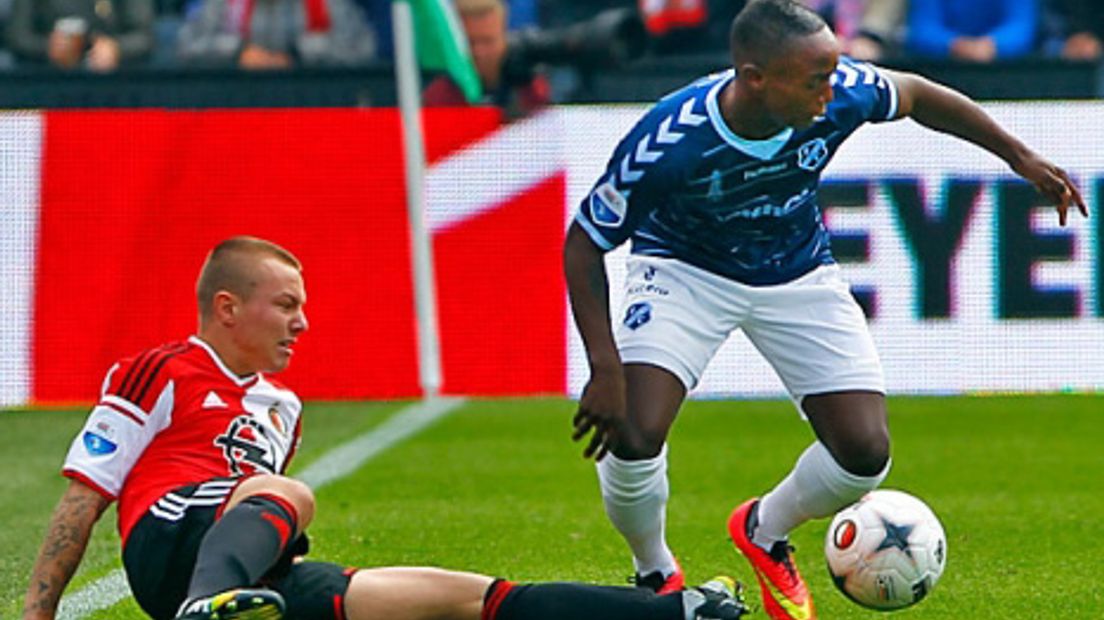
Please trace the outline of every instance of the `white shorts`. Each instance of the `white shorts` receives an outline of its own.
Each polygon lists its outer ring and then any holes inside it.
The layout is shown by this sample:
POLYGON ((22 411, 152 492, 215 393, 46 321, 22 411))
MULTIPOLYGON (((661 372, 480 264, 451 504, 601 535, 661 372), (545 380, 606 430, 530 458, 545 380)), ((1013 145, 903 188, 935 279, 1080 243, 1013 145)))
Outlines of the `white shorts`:
POLYGON ((676 375, 689 391, 696 385, 713 355, 733 331, 740 328, 773 368, 797 405, 806 395, 853 390, 885 392, 883 370, 863 314, 836 265, 824 265, 791 282, 769 286, 747 286, 677 260, 633 255, 629 257, 624 306, 615 332, 623 363, 646 363, 666 369, 676 375))

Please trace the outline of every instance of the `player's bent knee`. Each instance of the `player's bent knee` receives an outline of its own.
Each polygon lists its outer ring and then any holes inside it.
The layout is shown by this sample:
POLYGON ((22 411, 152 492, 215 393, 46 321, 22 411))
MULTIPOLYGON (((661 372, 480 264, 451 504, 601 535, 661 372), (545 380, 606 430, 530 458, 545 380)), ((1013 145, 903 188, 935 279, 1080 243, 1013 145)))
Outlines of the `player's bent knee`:
POLYGON ((856 476, 869 477, 877 476, 885 470, 890 458, 890 444, 888 434, 880 436, 868 437, 861 441, 850 443, 839 448, 835 451, 834 456, 841 467, 848 472, 856 476))
POLYGON ((655 458, 661 453, 666 437, 644 433, 639 431, 631 431, 622 435, 612 451, 617 458, 624 460, 646 460, 655 458))
POLYGON ((242 482, 234 493, 235 503, 248 496, 268 494, 276 495, 290 503, 296 512, 297 528, 302 532, 313 519, 315 508, 315 500, 312 489, 304 483, 298 480, 284 476, 265 474, 251 477, 242 482))

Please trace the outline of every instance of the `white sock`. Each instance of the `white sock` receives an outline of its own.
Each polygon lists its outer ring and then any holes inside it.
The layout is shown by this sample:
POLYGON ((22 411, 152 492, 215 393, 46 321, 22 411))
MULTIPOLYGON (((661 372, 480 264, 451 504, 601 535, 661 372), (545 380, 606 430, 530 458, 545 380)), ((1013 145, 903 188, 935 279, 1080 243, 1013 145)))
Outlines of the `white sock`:
POLYGON ((597 466, 599 481, 607 515, 614 526, 622 535, 632 550, 636 572, 642 576, 658 570, 667 577, 678 569, 675 560, 665 541, 665 512, 669 491, 667 475, 667 449, 665 444, 658 456, 651 459, 626 461, 609 454, 597 466))
POLYGON ((773 489, 761 498, 758 508, 759 525, 754 534, 753 541, 767 551, 775 542, 786 539, 790 531, 810 519, 826 517, 857 500, 884 480, 890 468, 891 461, 876 476, 866 477, 858 476, 846 471, 838 464, 824 445, 818 441, 813 443, 798 459, 792 472, 773 489))

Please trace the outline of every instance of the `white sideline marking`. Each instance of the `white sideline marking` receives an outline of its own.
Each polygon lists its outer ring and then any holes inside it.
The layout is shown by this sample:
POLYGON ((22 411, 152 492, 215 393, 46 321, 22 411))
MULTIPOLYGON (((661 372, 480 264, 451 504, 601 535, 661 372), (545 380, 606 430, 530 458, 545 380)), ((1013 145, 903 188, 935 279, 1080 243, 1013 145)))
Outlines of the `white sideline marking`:
MULTIPOLYGON (((374 457, 425 428, 464 403, 463 399, 435 398, 419 402, 400 410, 379 426, 327 452, 295 476, 313 489, 317 490, 353 472, 374 457)), ((57 617, 61 620, 81 620, 95 612, 112 606, 131 594, 123 570, 117 569, 61 600, 57 617)))

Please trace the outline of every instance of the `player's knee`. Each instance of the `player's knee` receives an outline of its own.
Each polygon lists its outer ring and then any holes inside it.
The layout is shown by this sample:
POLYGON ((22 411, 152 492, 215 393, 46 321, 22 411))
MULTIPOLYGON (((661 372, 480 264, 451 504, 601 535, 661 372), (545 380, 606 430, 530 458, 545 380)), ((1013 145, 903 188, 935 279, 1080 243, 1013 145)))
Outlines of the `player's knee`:
POLYGON ((313 519, 315 508, 315 499, 312 490, 304 483, 298 480, 281 476, 278 492, 288 500, 297 510, 298 529, 302 532, 313 519))
POLYGON ((649 432, 644 429, 629 429, 621 433, 613 451, 614 455, 623 460, 642 460, 656 458, 662 450, 666 437, 660 433, 649 432))
POLYGON ((295 511, 296 522, 298 530, 302 532, 313 519, 315 508, 315 502, 313 491, 304 483, 295 479, 278 475, 263 475, 250 478, 240 485, 239 491, 247 495, 261 495, 266 494, 275 495, 288 502, 295 511))
POLYGON ((865 477, 872 477, 882 473, 888 463, 890 455, 890 441, 888 431, 870 433, 865 436, 849 442, 844 442, 833 451, 833 455, 842 468, 853 475, 865 477))

